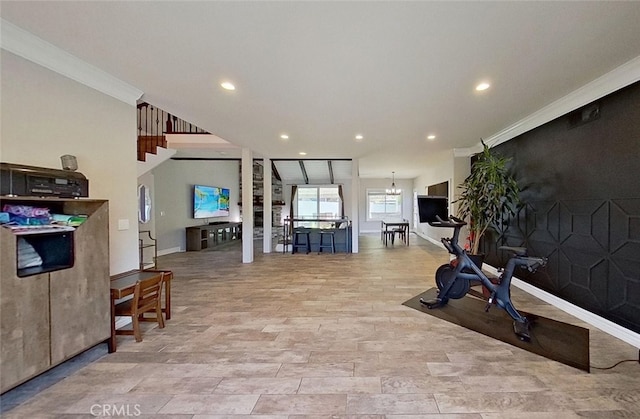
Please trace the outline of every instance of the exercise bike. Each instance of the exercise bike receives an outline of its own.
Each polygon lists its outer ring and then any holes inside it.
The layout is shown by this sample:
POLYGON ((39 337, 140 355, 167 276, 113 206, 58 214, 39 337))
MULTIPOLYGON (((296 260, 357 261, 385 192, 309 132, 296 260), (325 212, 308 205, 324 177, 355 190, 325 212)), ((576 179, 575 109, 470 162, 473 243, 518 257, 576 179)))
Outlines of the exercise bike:
POLYGON ((460 229, 468 223, 455 217, 443 220, 440 216, 436 216, 437 221, 429 221, 430 226, 454 228, 453 238, 442 238, 441 241, 448 251, 455 256, 454 260, 439 267, 435 273, 436 284, 439 291, 435 299, 425 300, 421 297, 420 302, 428 308, 433 309, 446 305, 450 298, 457 299, 463 298, 470 290, 473 283, 479 282, 487 289, 489 294, 485 311, 487 313, 493 303, 505 310, 514 320, 513 325, 514 331, 520 340, 530 342, 529 320, 515 309, 510 296, 510 284, 514 271, 517 266, 525 268, 531 272, 535 272, 538 268, 546 266, 547 258, 528 257, 526 248, 502 246, 498 249, 511 252, 513 256, 508 261, 499 278, 498 284, 493 283, 472 260, 465 250, 458 243, 460 229))

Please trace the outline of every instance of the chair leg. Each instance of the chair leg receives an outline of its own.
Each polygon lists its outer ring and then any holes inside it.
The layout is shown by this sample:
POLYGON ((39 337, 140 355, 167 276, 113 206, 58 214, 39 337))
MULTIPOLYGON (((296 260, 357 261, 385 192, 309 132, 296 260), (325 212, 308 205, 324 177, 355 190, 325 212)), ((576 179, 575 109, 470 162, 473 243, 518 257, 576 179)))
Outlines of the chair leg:
POLYGON ((141 332, 139 320, 137 315, 133 315, 135 316, 132 316, 132 324, 133 332, 136 342, 140 342, 142 341, 142 337, 141 332))
POLYGON ((164 320, 163 318, 161 308, 159 303, 158 306, 156 308, 156 315, 158 320, 159 328, 161 329, 165 327, 164 320))

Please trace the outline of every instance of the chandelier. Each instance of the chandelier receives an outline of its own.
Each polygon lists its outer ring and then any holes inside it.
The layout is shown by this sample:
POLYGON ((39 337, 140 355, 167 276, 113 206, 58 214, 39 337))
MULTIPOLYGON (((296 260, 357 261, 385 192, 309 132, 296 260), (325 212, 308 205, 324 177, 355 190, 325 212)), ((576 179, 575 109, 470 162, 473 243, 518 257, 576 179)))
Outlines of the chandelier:
POLYGON ((391 188, 386 189, 386 194, 389 195, 400 195, 401 191, 400 189, 396 188, 395 181, 395 172, 392 172, 392 181, 391 188))

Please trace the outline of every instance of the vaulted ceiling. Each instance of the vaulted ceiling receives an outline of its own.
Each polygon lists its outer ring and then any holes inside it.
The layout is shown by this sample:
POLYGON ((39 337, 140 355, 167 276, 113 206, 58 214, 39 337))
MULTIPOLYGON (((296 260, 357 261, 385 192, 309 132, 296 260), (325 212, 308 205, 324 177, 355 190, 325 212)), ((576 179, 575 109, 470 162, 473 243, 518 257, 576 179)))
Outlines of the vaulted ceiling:
POLYGON ((475 146, 481 138, 488 138, 616 68, 640 56, 640 2, 271 2, 167 1, 159 2, 59 1, 2 1, 0 12, 2 18, 144 92, 143 99, 235 145, 252 149, 255 155, 281 159, 277 169, 283 173, 302 171, 299 162, 290 159, 323 159, 305 161, 306 171, 322 170, 324 179, 331 180, 326 161, 331 161, 333 171, 342 170, 343 159, 358 159, 360 177, 389 177, 394 170, 398 179, 414 177, 422 172, 434 152, 475 146), (230 92, 219 87, 223 81, 234 82, 236 89, 230 92), (473 90, 480 81, 492 85, 485 91, 473 90))
POLYGON ((274 165, 280 178, 291 184, 310 184, 323 185, 334 184, 343 182, 352 178, 352 164, 351 160, 299 159, 288 159, 286 160, 274 160, 274 165))

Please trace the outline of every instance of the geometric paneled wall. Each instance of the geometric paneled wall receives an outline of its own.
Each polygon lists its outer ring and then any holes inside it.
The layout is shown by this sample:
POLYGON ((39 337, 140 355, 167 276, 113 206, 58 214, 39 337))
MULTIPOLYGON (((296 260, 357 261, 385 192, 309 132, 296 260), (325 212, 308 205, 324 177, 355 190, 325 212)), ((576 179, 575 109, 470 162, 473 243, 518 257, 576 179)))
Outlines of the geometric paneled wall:
POLYGON ((560 118, 508 142, 496 146, 496 151, 511 159, 511 168, 522 190, 523 207, 505 230, 489 235, 483 244, 489 264, 502 267, 508 256, 496 250, 499 245, 526 246, 530 255, 549 257, 549 262, 546 268, 534 274, 516 273, 523 280, 640 334, 640 84, 636 83, 597 101, 601 111, 598 119, 577 128, 571 127, 566 117, 560 118))

